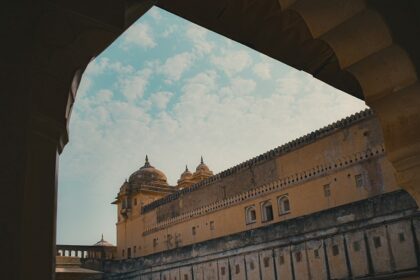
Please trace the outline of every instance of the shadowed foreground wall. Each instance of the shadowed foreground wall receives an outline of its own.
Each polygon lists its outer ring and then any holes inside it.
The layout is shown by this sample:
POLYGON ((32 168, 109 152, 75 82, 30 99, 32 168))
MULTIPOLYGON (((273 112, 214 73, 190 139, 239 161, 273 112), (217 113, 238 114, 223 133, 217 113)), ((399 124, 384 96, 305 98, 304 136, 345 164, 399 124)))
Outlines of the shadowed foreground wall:
POLYGON ((106 262, 103 267, 107 272, 102 279, 157 279, 161 280, 242 279, 341 279, 356 277, 371 279, 386 275, 396 279, 416 275, 419 267, 419 256, 418 241, 420 237, 420 219, 415 202, 405 191, 397 191, 298 218, 241 233, 223 237, 168 251, 134 259, 106 262))

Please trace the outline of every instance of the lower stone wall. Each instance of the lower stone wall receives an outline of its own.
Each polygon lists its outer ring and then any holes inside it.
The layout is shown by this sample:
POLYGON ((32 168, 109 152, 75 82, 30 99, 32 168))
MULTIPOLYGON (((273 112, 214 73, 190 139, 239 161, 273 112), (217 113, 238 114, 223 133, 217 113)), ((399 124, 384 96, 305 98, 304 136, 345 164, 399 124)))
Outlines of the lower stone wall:
POLYGON ((419 268, 420 213, 417 212, 417 206, 407 193, 400 191, 321 212, 305 217, 230 236, 207 241, 202 243, 141 258, 104 263, 104 267, 108 270, 103 279, 169 280, 250 279, 349 279, 355 278, 378 279, 385 277, 389 279, 397 279, 416 274, 419 268))

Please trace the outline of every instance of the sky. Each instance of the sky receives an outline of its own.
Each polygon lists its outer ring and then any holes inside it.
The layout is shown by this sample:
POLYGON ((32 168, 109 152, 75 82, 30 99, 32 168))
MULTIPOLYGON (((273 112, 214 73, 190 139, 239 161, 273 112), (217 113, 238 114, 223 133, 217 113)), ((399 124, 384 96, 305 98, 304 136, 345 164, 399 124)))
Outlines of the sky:
POLYGON ((144 159, 147 153, 151 164, 166 174, 169 184, 174 185, 187 164, 190 170, 194 171, 202 155, 206 164, 217 173, 321 127, 366 108, 364 102, 333 88, 305 73, 294 69, 231 40, 198 26, 154 6, 124 33, 108 48, 88 65, 79 87, 70 122, 69 132, 70 140, 60 158, 59 167, 57 237, 57 244, 72 244, 91 245, 98 241, 103 233, 107 241, 115 244, 117 215, 116 206, 111 204, 124 180, 144 164, 144 159))

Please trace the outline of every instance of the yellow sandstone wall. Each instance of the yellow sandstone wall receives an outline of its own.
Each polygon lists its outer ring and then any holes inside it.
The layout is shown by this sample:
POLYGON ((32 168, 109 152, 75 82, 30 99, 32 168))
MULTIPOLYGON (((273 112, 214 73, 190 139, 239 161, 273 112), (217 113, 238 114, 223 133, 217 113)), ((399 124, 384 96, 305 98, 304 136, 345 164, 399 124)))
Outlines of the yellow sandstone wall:
MULTIPOLYGON (((132 252, 131 257, 142 256, 223 236, 314 213, 329 208, 346 204, 397 189, 393 168, 385 157, 380 128, 376 117, 369 117, 346 128, 339 129, 311 143, 256 165, 251 168, 247 168, 188 193, 177 199, 141 214, 139 205, 133 209, 133 215, 125 221, 121 220, 117 225, 117 234, 118 258, 124 258, 121 251, 130 247, 132 252), (261 221, 261 204, 268 200, 272 202, 274 216, 272 221, 266 222, 261 221), (288 196, 291 209, 288 214, 280 214, 277 199, 284 195, 288 196), (257 218, 255 223, 246 225, 245 208, 255 204, 257 218), (363 186, 356 186, 355 175, 361 175, 363 179, 363 186), (330 195, 326 197, 324 187, 329 184, 330 195), (135 245, 137 254, 132 254, 135 245)), ((337 267, 336 275, 340 276, 340 268, 337 267)), ((155 199, 151 195, 145 203, 155 199)), ((340 245, 341 240, 332 240, 340 245)), ((137 200, 141 200, 140 193, 137 200)))

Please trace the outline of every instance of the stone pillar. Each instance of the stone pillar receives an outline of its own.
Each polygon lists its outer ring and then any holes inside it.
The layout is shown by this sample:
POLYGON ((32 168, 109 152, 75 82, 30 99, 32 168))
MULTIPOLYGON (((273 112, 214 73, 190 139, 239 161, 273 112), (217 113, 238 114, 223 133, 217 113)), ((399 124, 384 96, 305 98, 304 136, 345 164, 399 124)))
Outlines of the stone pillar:
POLYGON ((397 173, 397 180, 400 186, 410 193, 420 206, 420 82, 417 83, 395 92, 375 101, 371 105, 380 120, 383 131, 387 156, 395 168, 397 173))

